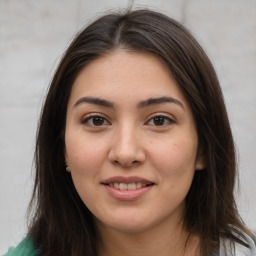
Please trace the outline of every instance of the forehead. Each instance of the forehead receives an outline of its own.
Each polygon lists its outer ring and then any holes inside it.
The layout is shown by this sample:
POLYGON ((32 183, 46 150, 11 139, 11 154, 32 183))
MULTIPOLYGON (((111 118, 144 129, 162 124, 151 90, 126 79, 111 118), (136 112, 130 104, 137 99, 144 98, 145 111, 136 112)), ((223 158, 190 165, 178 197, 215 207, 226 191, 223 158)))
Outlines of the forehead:
POLYGON ((89 96, 95 96, 112 100, 123 100, 132 99, 136 101, 152 97, 158 97, 167 96, 175 97, 186 103, 186 100, 181 90, 164 61, 152 54, 148 53, 142 53, 120 50, 116 50, 93 61, 83 68, 75 80, 72 88, 70 101, 74 101, 80 97, 89 96))

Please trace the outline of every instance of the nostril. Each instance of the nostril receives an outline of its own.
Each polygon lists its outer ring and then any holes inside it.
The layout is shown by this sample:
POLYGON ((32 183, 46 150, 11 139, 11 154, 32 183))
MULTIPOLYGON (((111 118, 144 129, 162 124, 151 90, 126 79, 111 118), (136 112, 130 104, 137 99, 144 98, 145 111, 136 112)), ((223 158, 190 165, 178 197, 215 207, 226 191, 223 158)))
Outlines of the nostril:
POLYGON ((113 163, 116 165, 119 165, 119 161, 115 160, 113 163))
POLYGON ((141 162, 137 160, 131 161, 122 161, 116 160, 112 162, 115 164, 113 165, 119 165, 125 167, 135 166, 140 164, 141 162))

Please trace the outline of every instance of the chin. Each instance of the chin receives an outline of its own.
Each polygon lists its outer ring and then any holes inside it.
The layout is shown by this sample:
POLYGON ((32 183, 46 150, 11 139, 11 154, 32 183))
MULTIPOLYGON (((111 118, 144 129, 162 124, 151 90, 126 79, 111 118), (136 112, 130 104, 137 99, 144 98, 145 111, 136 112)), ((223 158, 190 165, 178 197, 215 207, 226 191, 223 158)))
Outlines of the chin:
POLYGON ((133 223, 128 223, 124 225, 122 222, 122 225, 118 225, 112 226, 112 229, 117 231, 121 233, 132 234, 136 234, 140 233, 145 232, 149 229, 150 229, 150 226, 146 225, 142 225, 142 223, 141 223, 137 225, 133 223))
POLYGON ((117 217, 112 217, 111 220, 112 221, 106 220, 97 221, 100 227, 104 229, 110 229, 123 233, 132 234, 139 233, 147 231, 155 225, 154 221, 146 220, 144 215, 142 218, 138 218, 138 216, 137 215, 135 219, 133 216, 127 216, 123 218, 117 217))

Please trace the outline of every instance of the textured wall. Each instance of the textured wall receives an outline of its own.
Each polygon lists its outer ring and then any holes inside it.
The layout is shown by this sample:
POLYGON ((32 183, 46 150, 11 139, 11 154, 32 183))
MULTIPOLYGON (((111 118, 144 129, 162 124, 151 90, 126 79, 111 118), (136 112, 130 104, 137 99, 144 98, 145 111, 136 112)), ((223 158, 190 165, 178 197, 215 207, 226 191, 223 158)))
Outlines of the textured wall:
MULTIPOLYGON (((74 0, 22 0, 0 0, 0 128, 0 161, 1 165, 0 178, 0 255, 10 245, 17 244, 26 232, 25 212, 30 197, 32 184, 32 165, 34 142, 37 121, 44 95, 52 75, 62 53, 77 31, 93 18, 109 9, 118 9, 129 5, 129 0, 96 0, 92 1, 74 0)), ((134 7, 148 6, 160 10, 182 22, 194 33, 209 55, 215 66, 221 82, 227 105, 238 150, 241 182, 240 187, 239 208, 246 222, 251 228, 256 229, 256 189, 255 185, 256 177, 255 163, 256 153, 256 85, 256 0, 178 0, 138 1, 134 0, 134 7)))

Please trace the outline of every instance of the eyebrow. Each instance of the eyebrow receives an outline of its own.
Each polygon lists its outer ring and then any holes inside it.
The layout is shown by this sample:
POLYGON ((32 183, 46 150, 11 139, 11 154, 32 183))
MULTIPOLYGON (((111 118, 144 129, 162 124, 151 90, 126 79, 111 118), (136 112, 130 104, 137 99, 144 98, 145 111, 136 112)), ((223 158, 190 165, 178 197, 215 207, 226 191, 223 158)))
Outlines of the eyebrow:
POLYGON ((88 103, 92 104, 106 107, 111 108, 113 108, 114 110, 115 106, 114 103, 111 102, 103 99, 92 97, 83 97, 81 98, 77 101, 76 102, 74 105, 74 107, 76 107, 81 104, 84 103, 88 103))
POLYGON ((138 104, 138 108, 142 108, 147 107, 153 105, 155 105, 165 103, 172 103, 176 104, 184 109, 184 105, 178 100, 172 97, 168 97, 164 96, 165 97, 151 98, 149 99, 141 102, 138 104))
MULTIPOLYGON (((176 104, 184 109, 184 105, 178 100, 172 97, 170 97, 162 96, 164 97, 150 98, 144 101, 139 102, 137 106, 139 109, 155 105, 166 103, 172 103, 176 104)), ((83 103, 87 103, 102 106, 113 109, 115 108, 115 104, 112 102, 102 99, 95 97, 83 97, 76 101, 76 102, 74 105, 74 107, 76 107, 81 104, 83 103)))

